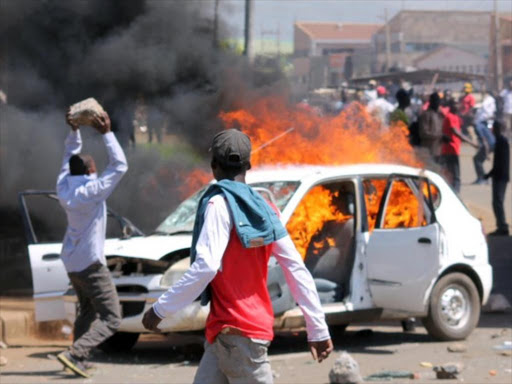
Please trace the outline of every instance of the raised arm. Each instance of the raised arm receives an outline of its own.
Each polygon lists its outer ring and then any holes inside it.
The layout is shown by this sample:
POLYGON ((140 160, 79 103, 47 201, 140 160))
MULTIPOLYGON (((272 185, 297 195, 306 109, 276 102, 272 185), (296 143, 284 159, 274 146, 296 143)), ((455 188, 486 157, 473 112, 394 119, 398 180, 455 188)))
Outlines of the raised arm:
POLYGON ((127 161, 124 153, 120 145, 115 136, 111 131, 110 126, 110 119, 105 112, 101 118, 96 118, 94 122, 94 126, 103 136, 103 140, 107 150, 109 162, 106 168, 98 178, 88 183, 78 191, 82 196, 88 199, 100 201, 107 199, 113 191, 121 179, 128 169, 127 161))
POLYGON ((65 179, 69 174, 69 160, 72 155, 80 154, 82 146, 82 142, 80 132, 78 126, 73 124, 71 120, 70 121, 69 110, 66 116, 66 122, 70 125, 71 129, 65 141, 65 146, 63 158, 61 168, 57 180, 57 191, 58 193, 63 184, 65 179))
POLYGON ((273 254, 282 268, 286 281, 290 288, 293 297, 303 312, 306 324, 307 333, 311 351, 315 360, 318 358, 319 362, 328 357, 333 348, 329 332, 314 281, 312 276, 305 266, 300 255, 296 249, 290 237, 287 236, 273 243, 273 254))

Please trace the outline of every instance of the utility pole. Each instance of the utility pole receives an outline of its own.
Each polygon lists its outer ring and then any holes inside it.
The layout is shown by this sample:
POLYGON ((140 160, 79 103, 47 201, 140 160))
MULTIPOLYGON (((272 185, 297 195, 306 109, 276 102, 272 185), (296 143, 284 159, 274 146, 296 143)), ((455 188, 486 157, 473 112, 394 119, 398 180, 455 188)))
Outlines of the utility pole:
POLYGON ((214 47, 218 47, 218 12, 219 4, 220 0, 215 0, 214 5, 214 11, 213 30, 213 45, 214 47))
POLYGON ((390 72, 389 71, 391 64, 391 45, 390 28, 388 20, 388 11, 386 7, 385 9, 384 19, 385 23, 385 36, 386 56, 386 72, 390 72))
POLYGON ((494 0, 494 45, 495 55, 494 53, 495 63, 495 83, 496 91, 500 91, 503 87, 502 62, 502 55, 500 29, 500 22, 497 7, 497 0, 494 0))
POLYGON ((254 0, 245 0, 245 18, 244 41, 244 54, 249 60, 251 62, 253 61, 254 55, 252 44, 252 33, 254 4, 254 0))

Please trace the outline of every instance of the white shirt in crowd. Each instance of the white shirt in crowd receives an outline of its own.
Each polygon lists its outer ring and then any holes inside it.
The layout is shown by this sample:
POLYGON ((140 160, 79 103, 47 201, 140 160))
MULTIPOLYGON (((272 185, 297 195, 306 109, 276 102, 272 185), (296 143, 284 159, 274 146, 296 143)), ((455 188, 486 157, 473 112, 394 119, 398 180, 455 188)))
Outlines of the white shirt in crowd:
POLYGON ((368 89, 364 91, 364 100, 368 103, 377 99, 378 95, 377 94, 377 90, 375 89, 368 89))
POLYGON ((95 174, 74 176, 70 175, 69 160, 71 156, 80 153, 82 146, 81 136, 79 130, 70 132, 65 142, 65 151, 61 170, 57 180, 57 193, 60 203, 66 212, 68 224, 62 246, 61 258, 68 272, 78 272, 97 262, 106 265, 104 253, 104 242, 106 234, 106 206, 105 202, 128 169, 127 162, 123 151, 114 134, 110 132, 103 135, 103 140, 107 149, 109 162, 107 167, 99 177, 95 174))
MULTIPOLYGON (((196 259, 187 272, 167 292, 163 294, 153 306, 155 313, 161 318, 169 316, 190 304, 199 296, 216 275, 218 270, 222 270, 222 259, 228 244, 233 223, 231 215, 223 195, 217 195, 212 198, 206 209, 204 223, 196 247, 196 259)), ((309 341, 322 341, 330 338, 328 329, 313 278, 305 266, 289 235, 273 243, 272 253, 282 268, 286 281, 290 288, 293 297, 303 312, 309 341)))
POLYGON ((503 113, 512 115, 512 88, 508 89, 504 89, 500 94, 500 95, 503 99, 504 104, 503 107, 503 113))
POLYGON ((494 117, 496 110, 496 105, 495 100, 490 94, 486 94, 480 106, 477 110, 475 120, 478 122, 483 122, 494 119, 494 117))
POLYGON ((368 103, 367 107, 369 112, 373 115, 377 117, 383 124, 388 124, 389 120, 389 115, 395 110, 395 106, 383 98, 380 97, 368 103))

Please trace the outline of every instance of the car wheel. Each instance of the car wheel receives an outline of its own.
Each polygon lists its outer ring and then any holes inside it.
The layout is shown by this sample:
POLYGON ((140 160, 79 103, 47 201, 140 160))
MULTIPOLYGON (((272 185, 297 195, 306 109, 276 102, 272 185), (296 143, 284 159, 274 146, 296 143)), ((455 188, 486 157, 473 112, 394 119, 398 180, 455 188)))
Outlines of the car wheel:
POLYGON ((428 316, 423 321, 425 327, 430 335, 436 339, 445 341, 465 339, 473 330, 477 325, 480 315, 480 298, 476 287, 472 280, 466 275, 461 273, 451 273, 443 277, 437 282, 432 291, 430 300, 428 316))
POLYGON ((136 344, 140 334, 138 333, 121 332, 117 332, 112 336, 99 345, 98 348, 107 353, 129 351, 136 344))

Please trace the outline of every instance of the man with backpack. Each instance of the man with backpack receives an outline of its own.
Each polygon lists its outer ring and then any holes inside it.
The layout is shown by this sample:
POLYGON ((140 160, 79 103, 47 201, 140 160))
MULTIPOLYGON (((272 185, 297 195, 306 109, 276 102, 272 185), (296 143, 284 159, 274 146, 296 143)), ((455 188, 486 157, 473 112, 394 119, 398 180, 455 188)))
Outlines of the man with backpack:
POLYGON ((441 151, 442 139, 443 135, 442 128, 444 116, 439 112, 440 102, 440 98, 437 92, 435 92, 430 95, 428 108, 422 112, 419 118, 419 129, 420 143, 423 148, 427 149, 431 157, 437 162, 439 162, 441 151))

